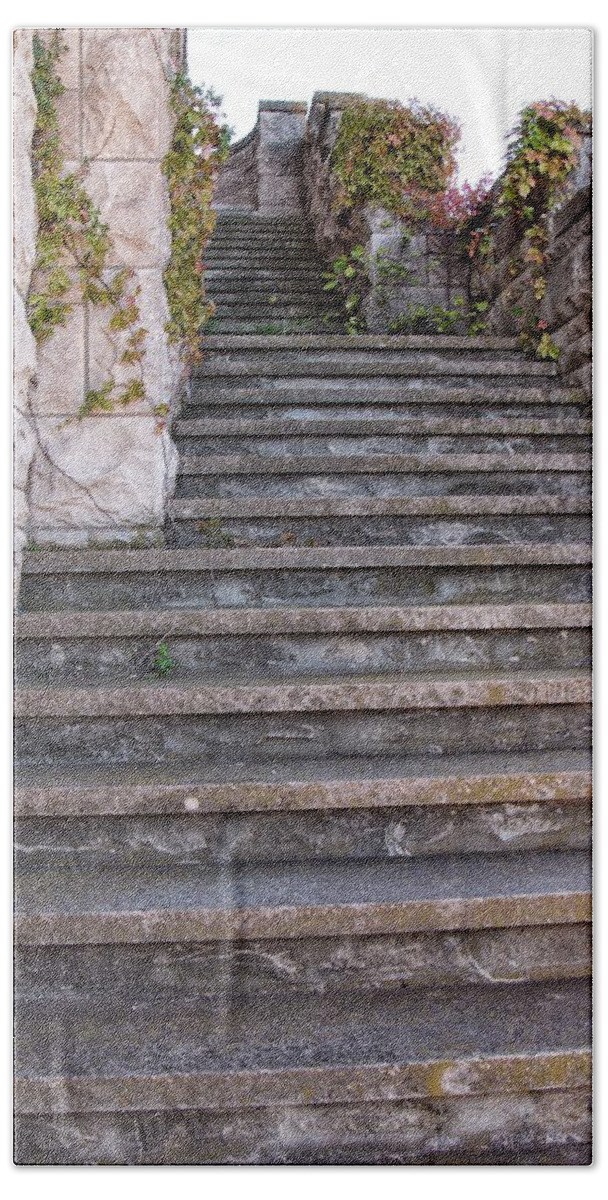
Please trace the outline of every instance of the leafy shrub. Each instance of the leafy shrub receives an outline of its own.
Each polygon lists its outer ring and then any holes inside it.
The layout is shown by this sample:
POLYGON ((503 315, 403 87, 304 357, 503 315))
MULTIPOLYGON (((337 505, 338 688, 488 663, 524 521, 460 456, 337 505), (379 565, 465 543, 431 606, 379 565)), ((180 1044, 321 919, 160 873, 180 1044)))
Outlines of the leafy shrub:
POLYGON ((363 100, 352 103, 344 111, 330 162, 337 185, 335 207, 339 212, 359 206, 380 207, 404 219, 419 222, 429 218, 436 197, 445 192, 456 168, 454 150, 460 136, 459 127, 451 118, 434 108, 411 101, 408 106, 396 101, 363 100))

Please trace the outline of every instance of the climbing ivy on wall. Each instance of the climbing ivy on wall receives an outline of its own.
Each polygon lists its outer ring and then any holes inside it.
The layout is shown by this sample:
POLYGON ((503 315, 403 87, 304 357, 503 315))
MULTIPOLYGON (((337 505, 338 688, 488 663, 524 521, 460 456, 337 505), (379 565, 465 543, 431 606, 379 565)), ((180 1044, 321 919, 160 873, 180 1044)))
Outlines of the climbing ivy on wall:
POLYGON ((451 118, 435 109, 412 101, 409 105, 383 100, 362 100, 354 102, 344 110, 331 158, 331 168, 337 184, 334 205, 338 212, 361 206, 380 207, 410 222, 418 223, 430 218, 436 196, 445 192, 456 168, 454 151, 460 136, 459 127, 451 118))
POLYGON ((139 287, 132 284, 133 272, 128 269, 106 270, 112 245, 107 224, 102 223, 100 211, 89 196, 84 185, 86 168, 75 172, 65 172, 56 103, 65 90, 58 75, 57 63, 67 48, 61 42, 59 31, 54 31, 46 45, 39 35, 34 35, 32 83, 37 105, 37 112, 32 145, 33 186, 37 208, 38 226, 33 282, 28 299, 28 321, 38 343, 49 339, 57 327, 65 324, 76 303, 88 303, 108 310, 108 328, 112 336, 122 334, 118 363, 134 368, 132 377, 119 383, 113 371, 98 388, 87 391, 78 413, 79 417, 95 411, 112 411, 116 403, 124 406, 145 396, 142 366, 146 331, 141 327, 138 303, 139 287))
POLYGON ((170 342, 179 346, 183 361, 192 365, 201 359, 200 339, 202 329, 214 311, 214 305, 205 295, 203 276, 204 268, 204 250, 215 223, 215 213, 211 206, 217 170, 227 156, 231 131, 217 119, 221 100, 213 92, 193 85, 186 74, 178 72, 171 82, 171 106, 176 118, 172 142, 162 167, 168 182, 170 205, 169 227, 171 235, 171 254, 164 276, 170 316, 166 329, 170 342))
POLYGON ((470 236, 469 256, 487 264, 492 264, 495 249, 494 228, 499 221, 508 217, 513 218, 522 249, 510 262, 509 269, 513 276, 529 270, 528 300, 512 310, 521 325, 520 338, 525 349, 541 358, 557 359, 560 351, 547 330, 547 323, 540 318, 541 303, 546 291, 550 214, 563 197, 565 184, 578 163, 583 137, 591 130, 591 115, 574 105, 553 100, 533 103, 522 110, 508 147, 506 169, 500 181, 500 189, 492 204, 484 225, 477 225, 470 236))

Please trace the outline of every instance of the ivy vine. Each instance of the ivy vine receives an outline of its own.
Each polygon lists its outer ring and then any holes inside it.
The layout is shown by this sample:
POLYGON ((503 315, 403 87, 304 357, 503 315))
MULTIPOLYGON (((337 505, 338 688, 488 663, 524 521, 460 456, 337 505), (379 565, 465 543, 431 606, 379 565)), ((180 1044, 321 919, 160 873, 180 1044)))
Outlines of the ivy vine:
POLYGON ((38 344, 48 340, 58 326, 64 325, 76 302, 87 303, 109 310, 108 327, 112 335, 123 334, 118 364, 133 368, 133 376, 119 383, 114 370, 98 388, 88 390, 77 414, 79 418, 96 411, 113 411, 115 403, 124 406, 145 396, 142 365, 146 332, 141 326, 138 303, 139 287, 132 284, 134 272, 127 268, 108 271, 107 262, 112 246, 108 228, 85 188, 86 165, 77 172, 65 172, 56 102, 65 90, 57 72, 57 63, 66 49, 56 29, 46 44, 38 34, 34 34, 32 83, 37 109, 32 145, 33 185, 37 209, 38 225, 33 280, 27 306, 29 324, 38 344))
POLYGON ((166 327, 169 342, 179 346, 182 359, 186 364, 195 364, 201 360, 201 331, 215 310, 215 305, 205 296, 203 254, 216 220, 211 204, 218 168, 227 157, 231 130, 217 119, 221 99, 212 92, 194 85, 185 73, 177 72, 171 82, 171 108, 176 117, 170 149, 163 160, 162 169, 168 183, 170 205, 169 228, 171 236, 171 254, 164 276, 170 319, 166 327))
POLYGON ((520 324, 520 339, 525 350, 543 359, 558 359, 560 351, 548 332, 547 322, 540 318, 541 303, 546 292, 550 214, 562 199, 567 179, 578 163, 583 138, 591 129, 591 115, 574 105, 553 100, 533 103, 523 109, 509 143, 506 169, 500 181, 500 188, 486 216, 486 224, 477 226, 470 235, 468 253, 489 265, 493 262, 495 249, 493 229, 500 220, 509 217, 514 220, 522 250, 510 260, 508 270, 513 277, 528 271, 528 301, 513 308, 513 314, 520 324))

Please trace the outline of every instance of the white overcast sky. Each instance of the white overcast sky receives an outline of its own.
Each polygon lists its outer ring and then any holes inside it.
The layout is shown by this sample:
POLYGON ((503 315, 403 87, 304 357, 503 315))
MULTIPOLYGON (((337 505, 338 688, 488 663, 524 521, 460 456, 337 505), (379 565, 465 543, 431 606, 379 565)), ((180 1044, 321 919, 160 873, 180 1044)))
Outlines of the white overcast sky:
POLYGON ((592 36, 588 28, 536 28, 247 27, 201 27, 188 29, 188 60, 192 81, 212 87, 224 97, 223 108, 236 140, 245 135, 255 123, 259 99, 310 101, 314 90, 349 91, 404 101, 413 97, 436 106, 458 119, 462 129, 459 157, 460 178, 475 183, 484 172, 494 177, 501 171, 507 135, 524 103, 554 97, 590 107, 592 36))

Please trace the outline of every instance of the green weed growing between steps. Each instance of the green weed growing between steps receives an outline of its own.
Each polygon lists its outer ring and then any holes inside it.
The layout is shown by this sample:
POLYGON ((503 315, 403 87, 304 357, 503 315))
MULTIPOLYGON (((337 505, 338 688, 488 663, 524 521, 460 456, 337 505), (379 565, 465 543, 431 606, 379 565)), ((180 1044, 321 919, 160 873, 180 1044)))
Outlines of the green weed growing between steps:
POLYGON ((32 287, 27 302, 28 321, 38 344, 48 340, 57 327, 65 324, 76 302, 85 303, 108 310, 108 333, 119 342, 117 364, 134 368, 132 376, 119 382, 114 369, 97 388, 88 390, 78 411, 79 418, 97 411, 113 411, 115 405, 125 406, 145 396, 142 367, 146 330, 141 326, 138 299, 140 289, 132 283, 134 273, 128 269, 107 270, 107 265, 112 245, 108 227, 85 189, 86 163, 80 171, 65 172, 56 102, 65 90, 58 74, 57 63, 67 48, 61 42, 59 31, 55 30, 46 44, 38 34, 34 34, 32 83, 37 109, 32 145, 33 184, 37 210, 38 226, 32 287))

